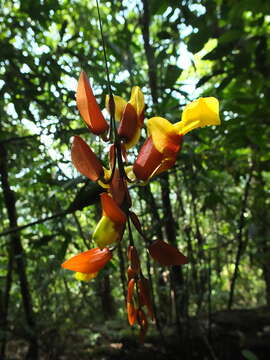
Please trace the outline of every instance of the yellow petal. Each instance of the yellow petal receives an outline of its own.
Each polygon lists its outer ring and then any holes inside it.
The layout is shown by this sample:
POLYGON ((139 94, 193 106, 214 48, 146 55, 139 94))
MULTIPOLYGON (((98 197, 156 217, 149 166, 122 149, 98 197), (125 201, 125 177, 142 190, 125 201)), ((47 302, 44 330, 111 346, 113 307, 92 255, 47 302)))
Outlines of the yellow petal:
POLYGON ((86 281, 84 282, 90 281, 97 276, 98 273, 97 272, 95 273, 87 274, 83 273, 77 272, 74 274, 75 279, 81 281, 86 281))
POLYGON ((182 120, 174 125, 174 127, 180 134, 184 135, 195 128, 202 127, 209 125, 220 125, 219 108, 219 103, 217 99, 213 97, 207 97, 205 98, 200 98, 192 102, 185 107, 182 114, 182 120))
POLYGON ((136 179, 136 177, 133 171, 133 165, 132 165, 125 167, 125 170, 126 174, 130 180, 135 181, 136 179))
MULTIPOLYGON (((112 170, 107 170, 107 169, 103 167, 104 174, 103 176, 105 180, 109 180, 111 176, 112 170)), ((110 184, 108 182, 108 184, 103 182, 100 180, 98 180, 98 184, 102 187, 106 189, 110 188, 110 184)))
MULTIPOLYGON (((116 121, 120 121, 122 117, 123 112, 127 104, 127 103, 122 97, 113 95, 115 96, 112 97, 114 98, 115 106, 115 117, 116 121)), ((109 114, 110 114, 109 107, 109 95, 106 95, 105 104, 106 104, 106 108, 109 114)))
POLYGON ((131 93, 131 97, 129 102, 135 109, 138 116, 140 116, 143 111, 145 106, 144 101, 144 96, 139 87, 138 86, 134 86, 132 89, 131 93))
POLYGON ((93 234, 93 239, 96 243, 99 248, 102 249, 109 245, 110 245, 120 240, 122 233, 121 229, 117 228, 116 228, 115 224, 110 218, 106 216, 102 216, 102 217, 97 225, 93 234))
POLYGON ((134 135, 130 141, 126 143, 125 142, 125 146, 127 150, 131 148, 137 144, 140 138, 141 133, 141 129, 139 128, 137 128, 134 135))
POLYGON ((164 118, 160 117, 154 117, 149 119, 147 123, 147 127, 149 134, 152 138, 153 143, 155 147, 159 152, 163 154, 168 151, 174 153, 179 150, 179 143, 181 139, 177 131, 173 125, 169 121, 164 118))

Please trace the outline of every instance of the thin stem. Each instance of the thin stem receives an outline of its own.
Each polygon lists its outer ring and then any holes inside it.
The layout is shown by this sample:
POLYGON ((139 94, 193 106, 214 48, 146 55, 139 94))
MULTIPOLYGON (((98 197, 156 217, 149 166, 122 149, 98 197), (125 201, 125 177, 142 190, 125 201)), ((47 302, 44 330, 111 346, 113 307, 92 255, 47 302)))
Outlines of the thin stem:
POLYGON ((133 246, 134 246, 134 242, 132 233, 131 228, 130 220, 130 216, 128 216, 127 219, 128 225, 129 235, 130 245, 133 246))
POLYGON ((98 18, 100 30, 101 37, 102 43, 103 52, 104 56, 106 73, 107 79, 107 84, 110 97, 111 96, 113 96, 111 88, 111 85, 109 75, 109 70, 107 56, 105 43, 102 24, 100 13, 99 4, 98 0, 96 0, 96 4, 98 13, 98 18))
POLYGON ((115 114, 115 104, 113 96, 109 74, 109 69, 107 56, 106 47, 103 30, 102 22, 100 14, 99 2, 100 1, 96 0, 96 3, 98 15, 98 19, 101 37, 103 53, 104 57, 106 74, 107 80, 107 84, 109 96, 109 100, 110 120, 110 132, 109 137, 114 143, 116 133, 115 114))
POLYGON ((117 129, 115 118, 115 103, 112 90, 111 85, 109 74, 108 58, 107 57, 106 47, 103 30, 102 22, 100 14, 99 2, 100 1, 96 0, 96 3, 98 15, 98 20, 99 24, 102 43, 103 52, 105 64, 108 91, 109 93, 109 100, 110 122, 110 132, 109 137, 111 141, 115 144, 115 150, 116 154, 115 155, 116 159, 114 163, 112 174, 110 178, 106 183, 110 183, 114 173, 116 160, 120 171, 120 175, 125 178, 128 182, 132 183, 133 181, 129 179, 125 172, 122 157, 121 141, 120 141, 117 129))

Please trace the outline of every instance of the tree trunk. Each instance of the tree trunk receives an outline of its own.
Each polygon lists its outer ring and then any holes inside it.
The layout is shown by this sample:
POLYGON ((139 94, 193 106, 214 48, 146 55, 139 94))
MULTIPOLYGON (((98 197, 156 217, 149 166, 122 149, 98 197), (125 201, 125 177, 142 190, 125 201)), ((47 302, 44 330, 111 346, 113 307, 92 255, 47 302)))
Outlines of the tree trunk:
MULTIPOLYGON (((177 248, 176 231, 176 224, 173 216, 171 203, 169 195, 170 193, 169 181, 169 177, 166 172, 162 177, 161 183, 162 199, 164 215, 164 222, 166 237, 168 242, 177 248)), ((175 306, 177 321, 179 321, 181 315, 184 315, 186 312, 186 308, 183 293, 184 282, 182 268, 181 266, 172 266, 171 271, 171 277, 173 288, 175 300, 175 306)))
POLYGON ((247 207, 248 198, 249 194, 250 184, 252 177, 252 172, 253 170, 251 169, 248 179, 245 186, 244 191, 242 202, 241 210, 237 235, 238 245, 235 262, 235 267, 231 283, 228 305, 228 307, 229 311, 232 307, 234 298, 234 294, 236 282, 238 276, 241 257, 245 247, 246 243, 243 238, 243 232, 245 224, 245 219, 244 215, 247 207))
MULTIPOLYGON (((10 238, 11 242, 11 255, 15 264, 20 284, 21 293, 27 326, 27 335, 29 343, 28 353, 27 351, 26 359, 33 360, 38 358, 38 343, 35 328, 35 322, 34 315, 27 277, 24 257, 24 253, 19 232, 11 234, 10 238)), ((18 227, 17 221, 16 202, 15 193, 11 188, 9 182, 7 162, 8 162, 7 152, 4 146, 0 144, 1 161, 0 162, 0 173, 5 205, 7 210, 10 227, 18 227)), ((8 308, 6 307, 5 311, 7 317, 7 312, 8 308)), ((7 282, 12 281, 7 278, 7 282)))

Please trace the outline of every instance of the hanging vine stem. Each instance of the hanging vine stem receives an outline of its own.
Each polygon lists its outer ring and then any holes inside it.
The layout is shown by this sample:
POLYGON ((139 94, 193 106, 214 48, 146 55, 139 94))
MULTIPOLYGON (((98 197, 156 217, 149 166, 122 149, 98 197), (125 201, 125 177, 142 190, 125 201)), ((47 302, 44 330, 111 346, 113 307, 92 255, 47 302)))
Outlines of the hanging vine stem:
POLYGON ((133 246, 134 246, 134 242, 132 233, 131 228, 130 220, 130 216, 129 213, 127 219, 128 227, 129 235, 130 245, 133 246))
POLYGON ((106 73, 107 79, 107 85, 109 94, 113 99, 113 94, 112 92, 110 80, 109 75, 109 70, 107 56, 105 43, 102 24, 100 13, 99 2, 100 1, 96 0, 96 3, 98 15, 98 19, 100 31, 102 43, 103 52, 104 56, 106 73))
POLYGON ((96 4, 97 8, 99 25, 102 44, 103 53, 104 57, 105 67, 107 81, 107 85, 109 96, 109 100, 108 105, 109 103, 110 119, 110 129, 109 138, 113 143, 115 147, 115 155, 113 163, 111 177, 107 180, 102 178, 102 182, 106 184, 110 183, 112 180, 115 172, 116 166, 116 162, 117 162, 121 177, 125 178, 129 183, 134 183, 127 175, 125 171, 123 162, 122 157, 122 148, 121 150, 122 145, 118 135, 115 117, 115 103, 111 85, 109 73, 109 69, 108 60, 105 41, 104 36, 102 22, 100 12, 99 2, 100 1, 96 0, 96 4))

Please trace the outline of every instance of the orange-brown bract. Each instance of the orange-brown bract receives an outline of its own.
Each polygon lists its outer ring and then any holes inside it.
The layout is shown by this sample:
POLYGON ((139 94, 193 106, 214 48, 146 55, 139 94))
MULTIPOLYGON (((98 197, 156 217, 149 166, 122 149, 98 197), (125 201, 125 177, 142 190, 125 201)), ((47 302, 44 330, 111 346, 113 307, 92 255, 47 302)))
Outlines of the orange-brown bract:
POLYGON ((127 219, 126 215, 118 206, 115 200, 110 196, 106 193, 102 193, 100 196, 101 198, 101 202, 103 215, 108 217, 114 222, 117 224, 125 224, 125 223, 127 219))
POLYGON ((169 266, 172 265, 183 265, 188 263, 188 260, 178 249, 171 245, 161 240, 156 240, 150 245, 148 249, 150 254, 154 260, 158 261, 161 265, 169 266))
POLYGON ((98 248, 92 249, 79 254, 64 262, 61 266, 66 269, 86 274, 96 273, 102 269, 112 257, 111 251, 107 247, 102 250, 98 248))
POLYGON ((133 169, 134 173, 139 180, 145 181, 149 179, 154 171, 160 166, 162 159, 162 154, 153 146, 153 142, 151 137, 149 137, 145 142, 140 150, 138 157, 135 162, 133 166, 133 169))
POLYGON ((107 131, 109 127, 101 111, 94 95, 87 76, 85 72, 81 72, 79 79, 78 86, 76 94, 76 98, 77 106, 82 117, 88 127, 90 131, 97 135, 101 135, 107 131))
POLYGON ((128 257, 130 261, 132 270, 136 273, 138 273, 140 270, 140 262, 136 248, 133 246, 129 246, 128 251, 128 257))
POLYGON ((101 163, 95 154, 82 138, 78 136, 74 136, 71 150, 71 154, 72 162, 76 169, 83 175, 87 177, 93 181, 97 181, 104 173, 104 171, 101 163))
POLYGON ((119 136, 127 142, 131 141, 137 128, 139 127, 137 114, 134 108, 131 104, 128 103, 125 108, 123 112, 121 121, 119 126, 118 131, 119 136))

